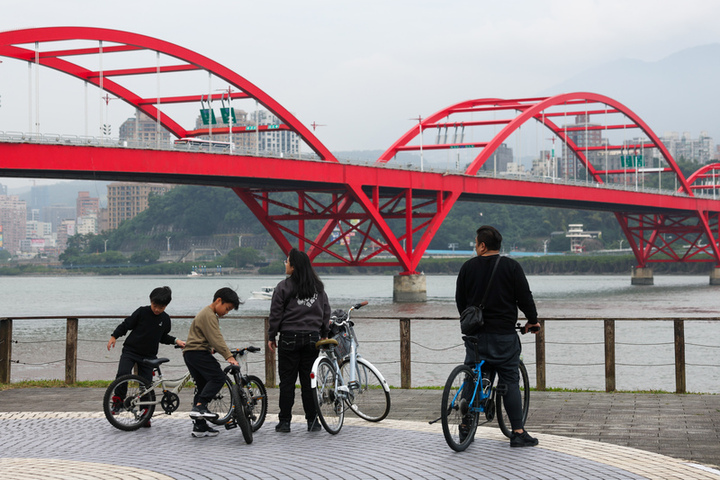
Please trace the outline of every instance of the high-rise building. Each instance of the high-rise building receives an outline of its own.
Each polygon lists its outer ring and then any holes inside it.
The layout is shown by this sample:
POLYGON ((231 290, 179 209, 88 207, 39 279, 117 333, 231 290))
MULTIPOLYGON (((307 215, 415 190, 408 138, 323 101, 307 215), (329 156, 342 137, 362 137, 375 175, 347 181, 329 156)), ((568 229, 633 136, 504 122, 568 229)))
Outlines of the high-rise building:
POLYGON ((685 159, 684 160, 698 163, 702 165, 711 162, 715 157, 715 148, 713 138, 708 135, 706 131, 701 131, 698 139, 692 139, 690 132, 685 132, 681 135, 677 132, 665 132, 660 138, 662 142, 675 160, 685 159))
POLYGON ((276 116, 265 110, 259 110, 254 112, 250 116, 250 120, 253 124, 264 125, 269 125, 268 130, 261 132, 258 136, 258 149, 260 153, 264 153, 286 155, 298 155, 300 151, 300 143, 299 138, 295 132, 287 130, 273 130, 272 126, 283 124, 276 116))
POLYGON ((3 228, 3 248, 13 254, 19 251, 21 241, 25 239, 26 228, 27 206, 25 201, 19 200, 19 197, 14 195, 0 195, 0 224, 3 228))
POLYGON ((89 192, 85 191, 80 191, 76 200, 76 217, 82 217, 94 214, 97 215, 99 208, 99 199, 95 197, 90 197, 89 192))
POLYGON ((499 173, 508 171, 508 164, 512 163, 514 158, 513 149, 507 146, 507 144, 503 143, 498 147, 481 167, 482 171, 499 173))
POLYGON ((161 195, 171 189, 173 185, 157 184, 147 184, 124 182, 117 182, 108 184, 108 230, 116 229, 122 221, 133 218, 148 207, 148 200, 151 193, 161 195))
POLYGON ((139 146, 151 144, 159 144, 163 146, 169 146, 171 143, 171 133, 154 120, 138 110, 136 110, 135 116, 128 119, 120 126, 119 133, 119 141, 123 144, 134 146, 135 145, 139 146))
POLYGON ((67 220, 62 220, 57 230, 57 241, 56 243, 58 252, 63 252, 67 246, 68 238, 73 236, 76 234, 75 227, 76 225, 75 220, 69 219, 65 219, 67 220))
POLYGON ((51 204, 53 205, 46 206, 41 209, 41 221, 51 222, 53 231, 57 232, 60 225, 63 220, 71 219, 75 219, 76 217, 75 207, 63 204, 51 204))

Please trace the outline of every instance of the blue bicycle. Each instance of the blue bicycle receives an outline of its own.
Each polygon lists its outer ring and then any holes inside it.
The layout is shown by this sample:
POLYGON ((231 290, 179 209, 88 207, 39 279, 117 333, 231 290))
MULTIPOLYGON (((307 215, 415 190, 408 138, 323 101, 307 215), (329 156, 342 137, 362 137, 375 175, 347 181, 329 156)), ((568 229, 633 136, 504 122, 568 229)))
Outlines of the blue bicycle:
MULTIPOLYGON (((448 378, 443 391, 441 407, 441 416, 443 432, 448 445, 455 451, 464 451, 474 439, 475 432, 479 425, 480 413, 484 414, 486 421, 481 424, 489 423, 497 416, 499 426, 505 436, 510 437, 512 432, 510 421, 504 409, 502 398, 507 391, 507 385, 495 383, 497 375, 489 368, 483 368, 485 360, 478 360, 477 341, 476 337, 462 337, 475 345, 475 354, 476 362, 474 368, 464 364, 455 367, 448 378)), ((522 417, 524 425, 528 414, 530 394, 529 377, 524 363, 520 359, 519 368, 519 383, 522 405, 522 417)), ((521 330, 519 323, 516 329, 521 330)))

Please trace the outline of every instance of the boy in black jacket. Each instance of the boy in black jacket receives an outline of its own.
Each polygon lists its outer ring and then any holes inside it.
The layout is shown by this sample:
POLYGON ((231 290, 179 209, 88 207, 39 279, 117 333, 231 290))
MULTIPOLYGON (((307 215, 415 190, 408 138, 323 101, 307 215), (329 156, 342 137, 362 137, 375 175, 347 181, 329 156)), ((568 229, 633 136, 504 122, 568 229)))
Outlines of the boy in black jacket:
MULTIPOLYGON (((133 367, 137 364, 138 374, 150 382, 152 381, 152 367, 142 362, 144 358, 156 359, 160 343, 177 346, 184 348, 185 342, 169 335, 171 328, 171 320, 165 309, 170 302, 172 293, 169 287, 165 286, 156 288, 151 292, 150 297, 151 305, 140 307, 122 322, 113 332, 107 345, 108 350, 115 347, 117 338, 121 337, 131 330, 131 331, 124 343, 117 371, 116 378, 132 373, 133 367)), ((122 402, 122 392, 116 392, 121 394, 114 400, 119 406, 122 402)), ((149 421, 146 426, 151 426, 149 421)))

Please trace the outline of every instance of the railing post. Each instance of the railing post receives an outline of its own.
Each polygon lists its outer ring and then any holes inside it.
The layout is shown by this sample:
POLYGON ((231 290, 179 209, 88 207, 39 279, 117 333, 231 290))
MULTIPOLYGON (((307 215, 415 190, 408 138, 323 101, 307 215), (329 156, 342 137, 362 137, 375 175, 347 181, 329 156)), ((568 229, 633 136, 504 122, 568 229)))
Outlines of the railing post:
POLYGON ((675 361, 676 393, 686 393, 685 349, 684 332, 684 321, 681 319, 674 319, 675 361))
POLYGON ((409 318, 400 319, 400 357, 401 379, 401 388, 406 389, 411 389, 411 324, 409 318))
POLYGON ((11 379, 12 329, 12 319, 8 318, 0 319, 0 383, 10 383, 11 379))
POLYGON ((66 339, 66 350, 65 373, 65 384, 74 384, 77 380, 77 361, 78 339, 78 318, 67 318, 66 339))
POLYGON ((269 339, 268 335, 269 327, 269 317, 265 317, 264 320, 265 356, 265 383, 268 388, 274 388, 277 386, 275 377, 276 365, 276 357, 275 352, 272 351, 267 347, 269 339))
POLYGON ((615 369, 616 365, 615 360, 615 321, 606 319, 604 322, 604 333, 605 355, 605 374, 606 392, 612 392, 616 390, 616 382, 615 369))
POLYGON ((536 389, 543 392, 546 388, 546 365, 545 322, 541 318, 539 321, 540 325, 540 331, 535 336, 536 364, 536 389))

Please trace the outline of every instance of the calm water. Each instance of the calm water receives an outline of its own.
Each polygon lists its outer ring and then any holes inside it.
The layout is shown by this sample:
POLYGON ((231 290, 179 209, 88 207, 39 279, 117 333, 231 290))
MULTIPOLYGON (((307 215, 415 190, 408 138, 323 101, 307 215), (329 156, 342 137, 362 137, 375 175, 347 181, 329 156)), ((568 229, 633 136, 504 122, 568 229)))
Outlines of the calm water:
MULTIPOLYGON (((455 317, 454 276, 427 276, 428 302, 420 304, 396 304, 392 303, 392 276, 325 276, 325 281, 332 308, 345 308, 356 301, 367 300, 371 303, 357 315, 356 331, 361 343, 360 352, 381 370, 392 386, 400 384, 398 316, 412 317, 412 386, 442 385, 448 373, 464 356, 456 321, 425 320, 429 317, 455 317)), ((148 294, 155 286, 168 285, 173 289, 173 300, 166 311, 171 315, 192 315, 211 302, 214 291, 227 285, 235 289, 246 302, 236 314, 266 316, 270 301, 250 299, 252 290, 275 284, 284 277, 278 276, 207 277, 200 278, 128 276, 108 277, 0 277, 0 317, 55 315, 127 315, 140 305, 148 304, 148 294)), ((631 286, 628 276, 530 276, 529 280, 542 318, 639 318, 720 317, 720 286, 708 286, 708 276, 678 276, 656 277, 654 287, 631 286)), ((617 322, 616 341, 617 389, 660 389, 674 391, 673 323, 668 321, 617 322)), ((547 385, 553 387, 604 389, 603 323, 599 321, 561 321, 547 324, 547 385)), ((12 380, 51 378, 64 378, 64 350, 65 322, 61 320, 14 321, 13 361, 12 380)), ((685 325, 688 391, 720 393, 720 322, 694 321, 685 325)), ((104 348, 110 334, 120 320, 93 319, 80 321, 79 379, 112 379, 121 349, 109 352, 104 348)), ((263 320, 231 318, 220 320, 229 346, 263 345, 263 320)), ((534 384, 534 336, 522 336, 525 362, 534 384)), ((182 374, 184 369, 180 353, 161 345, 161 355, 172 358, 168 372, 182 374)), ((185 338, 190 320, 174 319, 173 334, 185 338)), ((257 354, 248 366, 251 372, 263 377, 262 357, 257 354)))

